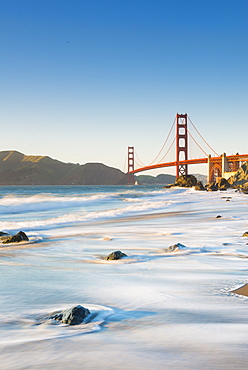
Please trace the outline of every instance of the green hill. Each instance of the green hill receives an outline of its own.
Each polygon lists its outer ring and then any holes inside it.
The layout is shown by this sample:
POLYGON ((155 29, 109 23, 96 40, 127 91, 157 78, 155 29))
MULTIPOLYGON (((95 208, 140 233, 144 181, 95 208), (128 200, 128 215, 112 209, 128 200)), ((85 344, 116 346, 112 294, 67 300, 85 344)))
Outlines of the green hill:
POLYGON ((0 185, 72 185, 122 185, 126 184, 126 175, 118 169, 112 168, 100 163, 88 163, 84 165, 60 162, 47 156, 28 156, 16 151, 2 151, 0 154, 0 185))

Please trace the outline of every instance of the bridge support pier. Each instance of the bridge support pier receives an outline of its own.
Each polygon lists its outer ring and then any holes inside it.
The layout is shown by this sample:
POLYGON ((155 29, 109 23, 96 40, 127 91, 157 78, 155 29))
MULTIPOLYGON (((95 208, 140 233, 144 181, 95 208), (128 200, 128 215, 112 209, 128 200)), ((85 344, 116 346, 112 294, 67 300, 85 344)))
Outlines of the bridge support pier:
POLYGON ((218 177, 222 177, 223 170, 222 172, 223 165, 225 165, 225 161, 226 159, 224 155, 223 155, 220 157, 214 157, 212 158, 210 154, 208 157, 208 175, 207 182, 215 182, 218 177))
POLYGON ((207 182, 215 182, 218 177, 226 178, 227 179, 233 175, 234 175, 240 166, 240 162, 237 158, 230 159, 229 160, 225 153, 224 153, 219 157, 214 157, 212 158, 210 154, 208 157, 208 173, 207 182))
POLYGON ((211 168, 211 156, 209 153, 208 158, 208 163, 207 161, 208 166, 207 179, 207 183, 210 183, 211 181, 211 170, 210 172, 211 168))
POLYGON ((224 153, 220 156, 222 157, 222 161, 221 176, 224 177, 225 177, 225 172, 228 172, 229 171, 229 167, 228 162, 226 157, 226 153, 224 153))

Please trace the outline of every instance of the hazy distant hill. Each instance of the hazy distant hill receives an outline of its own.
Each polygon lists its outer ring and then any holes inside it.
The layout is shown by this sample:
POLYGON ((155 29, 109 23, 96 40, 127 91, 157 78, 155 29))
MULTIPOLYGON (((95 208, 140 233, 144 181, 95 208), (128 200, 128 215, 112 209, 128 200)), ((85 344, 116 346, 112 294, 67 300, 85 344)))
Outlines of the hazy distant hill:
POLYGON ((199 173, 195 174, 191 174, 193 175, 198 179, 196 180, 200 181, 205 185, 207 182, 207 176, 202 174, 197 174, 199 173))
POLYGON ((164 174, 160 174, 155 177, 150 175, 141 175, 135 176, 135 178, 138 182, 138 184, 170 184, 174 183, 176 178, 174 175, 164 174))
POLYGON ((83 165, 68 163, 64 163, 46 156, 28 156, 16 151, 2 151, 0 154, 0 185, 72 185, 119 185, 126 184, 126 175, 118 169, 112 168, 100 163, 88 163, 83 165))
MULTIPOLYGON (((161 175, 157 175, 156 177, 148 175, 143 175, 135 176, 135 177, 139 184, 164 184, 171 184, 175 182, 176 176, 168 174, 159 174, 161 175)), ((198 181, 202 181, 205 185, 207 181, 207 176, 200 174, 194 174, 198 181)))

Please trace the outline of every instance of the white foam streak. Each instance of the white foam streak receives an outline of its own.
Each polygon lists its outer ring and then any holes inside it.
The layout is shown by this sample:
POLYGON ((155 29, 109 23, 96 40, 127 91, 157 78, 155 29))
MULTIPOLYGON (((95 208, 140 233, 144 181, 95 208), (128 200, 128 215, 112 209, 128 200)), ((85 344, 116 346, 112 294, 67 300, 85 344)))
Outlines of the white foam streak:
POLYGON ((160 210, 164 209, 170 203, 162 201, 157 202, 143 202, 141 205, 140 203, 122 208, 104 211, 100 211, 86 212, 82 211, 77 213, 69 213, 62 216, 52 218, 44 220, 10 222, 6 221, 0 222, 0 230, 9 230, 7 231, 23 229, 24 230, 29 230, 40 229, 53 226, 58 226, 69 225, 69 224, 89 221, 100 220, 115 218, 137 214, 142 213, 149 211, 160 210))
POLYGON ((80 207, 85 206, 91 203, 100 201, 105 200, 112 196, 108 194, 96 194, 94 195, 82 196, 62 197, 44 194, 38 194, 33 196, 27 197, 18 197, 10 195, 0 199, 0 214, 8 214, 28 212, 34 212, 47 211, 55 209, 67 208, 76 207, 80 207))

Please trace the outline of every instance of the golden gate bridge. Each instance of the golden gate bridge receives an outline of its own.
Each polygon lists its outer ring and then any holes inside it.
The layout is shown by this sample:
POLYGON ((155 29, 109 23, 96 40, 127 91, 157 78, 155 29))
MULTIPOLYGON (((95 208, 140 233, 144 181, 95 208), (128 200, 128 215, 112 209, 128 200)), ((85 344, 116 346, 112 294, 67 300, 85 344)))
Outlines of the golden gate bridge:
POLYGON ((128 146, 128 164, 127 181, 129 185, 134 184, 135 181, 134 174, 145 171, 168 167, 176 167, 176 176, 184 175, 188 175, 188 166, 194 164, 200 164, 204 163, 208 165, 208 182, 215 182, 218 176, 219 177, 229 178, 233 173, 235 173, 242 163, 248 160, 248 154, 244 154, 226 155, 226 152, 219 156, 211 147, 199 132, 187 114, 177 114, 168 135, 162 148, 152 163, 153 163, 157 160, 165 146, 169 138, 174 126, 175 126, 175 136, 170 146, 163 158, 164 159, 175 142, 175 161, 164 162, 160 161, 159 163, 141 166, 135 169, 135 153, 134 146, 128 146), (205 157, 199 158, 189 159, 189 138, 191 138, 200 149, 204 153, 205 157), (190 122, 198 134, 214 155, 208 154, 204 151, 202 147, 194 138, 188 128, 188 122, 190 122))

